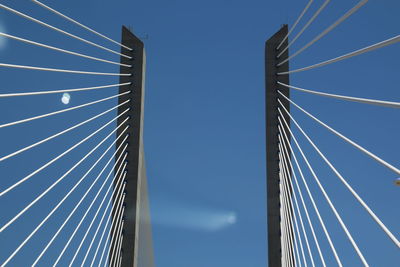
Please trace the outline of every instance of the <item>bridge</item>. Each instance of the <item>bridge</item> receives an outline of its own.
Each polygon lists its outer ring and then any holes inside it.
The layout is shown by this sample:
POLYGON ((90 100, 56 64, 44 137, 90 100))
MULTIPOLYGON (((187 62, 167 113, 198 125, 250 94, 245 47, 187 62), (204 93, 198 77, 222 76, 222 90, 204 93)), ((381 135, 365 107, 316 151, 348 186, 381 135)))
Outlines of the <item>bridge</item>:
MULTIPOLYGON (((0 185, 0 205, 2 212, 0 219, 0 266, 154 266, 154 252, 144 148, 146 57, 145 43, 127 26, 120 26, 120 40, 116 40, 83 23, 73 15, 43 1, 32 0, 38 15, 47 18, 52 16, 75 29, 56 26, 30 11, 24 11, 23 4, 0 4, 5 15, 18 17, 20 25, 9 32, 0 32, 0 38, 6 39, 23 51, 29 51, 29 57, 22 61, 20 55, 9 55, 0 61, 3 84, 17 88, 13 91, 1 90, 0 101, 3 114, 0 129, 3 141, 0 158, 2 178, 0 185), (32 100, 42 104, 33 111, 24 108, 32 100), (23 25, 35 24, 38 34, 25 31, 23 25), (61 96, 62 107, 54 105, 54 96, 61 96), (79 95, 80 102, 75 103, 75 95, 79 95)), ((346 111, 336 114, 337 120, 345 120, 365 106, 372 114, 396 114, 400 102, 386 97, 383 89, 380 99, 349 93, 343 94, 321 88, 305 88, 297 78, 292 85, 292 77, 337 64, 345 64, 353 59, 386 49, 400 41, 400 34, 303 66, 292 68, 292 64, 301 53, 310 50, 318 42, 363 9, 369 0, 358 1, 313 38, 294 52, 290 52, 303 34, 322 15, 331 0, 318 3, 308 0, 292 25, 284 25, 265 41, 265 95, 266 177, 267 195, 267 214, 268 266, 347 266, 356 262, 361 266, 375 266, 384 255, 375 255, 368 243, 373 243, 373 247, 384 246, 388 255, 400 255, 399 229, 392 225, 399 213, 386 211, 378 195, 368 194, 375 183, 386 183, 389 196, 398 191, 400 170, 393 159, 391 148, 377 149, 370 144, 376 140, 367 140, 362 137, 363 132, 354 121, 347 122, 348 129, 337 126, 330 115, 326 120, 324 106, 337 105, 346 111), (373 175, 360 177, 360 170, 366 165, 373 166, 373 175), (339 117, 347 112, 348 117, 339 117)), ((376 139, 386 138, 383 131, 376 139)), ((355 68, 353 77, 360 79, 355 68)), ((391 140, 395 148, 398 140, 391 140)))

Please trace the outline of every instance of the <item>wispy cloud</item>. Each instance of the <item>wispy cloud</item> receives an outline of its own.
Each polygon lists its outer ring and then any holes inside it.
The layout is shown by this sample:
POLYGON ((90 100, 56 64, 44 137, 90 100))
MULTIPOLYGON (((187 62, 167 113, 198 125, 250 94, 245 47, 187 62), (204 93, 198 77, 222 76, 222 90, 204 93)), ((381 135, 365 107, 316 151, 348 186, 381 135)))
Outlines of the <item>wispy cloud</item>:
POLYGON ((220 210, 216 209, 196 206, 192 206, 187 204, 173 201, 165 201, 164 199, 163 203, 157 203, 157 204, 151 219, 153 224, 177 228, 192 230, 212 232, 222 230, 236 224, 238 219, 237 214, 233 211, 220 210))

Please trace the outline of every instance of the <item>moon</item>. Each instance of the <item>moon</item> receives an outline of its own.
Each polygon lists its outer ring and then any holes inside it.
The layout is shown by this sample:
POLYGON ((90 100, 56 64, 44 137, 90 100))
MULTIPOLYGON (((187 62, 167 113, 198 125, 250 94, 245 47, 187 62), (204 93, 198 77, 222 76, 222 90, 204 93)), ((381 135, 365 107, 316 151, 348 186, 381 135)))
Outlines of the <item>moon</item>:
MULTIPOLYGON (((5 49, 7 45, 7 38, 5 37, 0 37, 0 51, 5 49)), ((6 33, 6 29, 2 21, 0 21, 0 32, 6 33)))
POLYGON ((61 101, 63 104, 68 105, 70 102, 71 97, 69 93, 64 93, 62 96, 61 101))

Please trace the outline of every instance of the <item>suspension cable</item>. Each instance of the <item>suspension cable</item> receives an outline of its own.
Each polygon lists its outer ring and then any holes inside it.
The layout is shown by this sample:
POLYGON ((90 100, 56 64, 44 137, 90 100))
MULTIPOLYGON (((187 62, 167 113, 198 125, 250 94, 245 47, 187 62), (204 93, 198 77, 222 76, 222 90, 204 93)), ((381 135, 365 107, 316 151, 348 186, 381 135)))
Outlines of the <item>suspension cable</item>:
POLYGON ((293 224, 293 219, 290 214, 291 212, 290 200, 288 200, 289 198, 285 188, 285 179, 287 179, 286 174, 283 172, 284 168, 284 163, 281 156, 280 155, 281 165, 280 163, 281 169, 280 167, 281 173, 281 186, 283 194, 283 200, 285 207, 285 215, 287 219, 287 223, 286 227, 289 234, 290 245, 292 253, 293 261, 294 266, 298 266, 298 258, 295 257, 299 256, 297 248, 295 245, 296 243, 296 238, 294 235, 293 227, 294 223, 293 224))
MULTIPOLYGON (((72 167, 60 177, 60 178, 44 191, 36 198, 22 210, 8 222, 0 229, 0 232, 4 231, 8 226, 9 226, 22 215, 31 207, 50 191, 53 188, 60 182, 70 173, 77 167, 96 150, 113 134, 129 119, 127 118, 124 122, 115 129, 108 135, 97 145, 80 160, 72 167)), ((128 125, 127 128, 129 127, 128 125)))
POLYGON ((116 249, 113 256, 115 256, 115 260, 110 262, 113 262, 112 266, 117 266, 118 260, 117 255, 119 254, 120 248, 122 244, 123 238, 122 229, 123 231, 124 222, 125 222, 123 218, 122 222, 118 237, 118 239, 116 249))
POLYGON ((129 56, 110 49, 87 40, 78 36, 65 31, 53 26, 41 21, 23 13, 9 7, 2 4, 0 4, 0 8, 2 8, 15 14, 32 21, 41 25, 44 26, 68 36, 83 42, 99 48, 112 53, 115 54, 122 56, 129 59, 133 58, 129 56))
MULTIPOLYGON (((111 162, 115 157, 116 153, 120 150, 122 146, 126 141, 128 135, 127 135, 105 165, 91 185, 86 191, 77 204, 75 205, 73 210, 69 214, 57 231, 36 259, 32 265, 32 267, 36 266, 36 265, 44 254, 54 241, 74 214, 91 190, 111 162)), ((106 178, 103 182, 100 188, 87 209, 89 210, 97 199, 100 193, 111 175, 112 172, 116 167, 127 147, 126 144, 118 158, 115 162, 114 166, 108 174, 106 178)), ((119 165, 118 169, 122 167, 123 161, 119 165)), ((116 143, 114 142, 110 147, 111 147, 116 143)))
MULTIPOLYGON (((292 145, 287 145, 290 149, 301 177, 307 193, 309 197, 318 219, 329 244, 337 262, 340 267, 344 267, 343 266, 340 259, 336 251, 336 249, 327 230, 326 226, 317 206, 313 196, 308 186, 308 184, 305 178, 302 170, 295 154, 291 146, 292 145)), ((316 243, 317 249, 322 262, 323 266, 326 267, 325 259, 324 258, 313 228, 312 229, 313 236, 316 243)), ((286 130, 280 131, 284 133, 287 144, 290 144, 286 133, 286 130)), ((305 209, 308 221, 310 225, 312 225, 307 209, 305 209)), ((279 123, 279 128, 284 127, 280 117, 278 117, 279 123)), ((300 187, 295 179, 299 193, 301 194, 300 187)), ((302 202, 305 207, 304 201, 302 197, 302 202)))
POLYGON ((0 63, 0 67, 4 67, 21 69, 25 69, 42 71, 57 72, 64 73, 83 74, 94 75, 115 76, 131 76, 131 74, 119 73, 114 73, 94 72, 77 70, 59 69, 55 68, 39 67, 35 66, 21 65, 4 63, 0 63))
POLYGON ((122 259, 122 250, 121 252, 121 256, 120 254, 119 260, 118 267, 121 267, 122 259))
MULTIPOLYGON (((54 264, 53 263, 53 267, 58 265, 58 263, 62 257, 69 246, 72 240, 75 236, 77 232, 80 228, 83 222, 96 201, 97 200, 93 199, 91 203, 78 223, 73 232, 69 237, 68 241, 67 241, 62 250, 59 254, 54 264)), ((115 196, 116 192, 118 192, 118 188, 120 187, 122 179, 121 178, 123 174, 123 173, 124 168, 125 170, 126 164, 125 160, 127 155, 128 154, 124 153, 124 157, 116 172, 115 173, 115 177, 119 177, 117 180, 116 186, 114 188, 111 196, 115 196)), ((113 183, 111 182, 98 208, 98 210, 100 209, 106 198, 108 194, 113 187, 113 183)), ((113 171, 113 168, 109 173, 106 179, 107 180, 108 180, 113 171)), ((101 190, 99 190, 96 195, 95 198, 98 198, 98 196, 101 190)))
MULTIPOLYGON (((320 181, 314 170, 308 160, 307 157, 303 157, 310 171, 327 202, 333 212, 339 223, 346 235, 356 252, 364 266, 368 267, 369 265, 366 260, 362 253, 358 247, 347 227, 343 221, 340 215, 336 209, 327 193, 324 188, 320 182, 320 181)), ((291 119, 295 124, 298 128, 299 126, 292 116, 288 114, 291 119)), ((280 110, 281 109, 278 109, 285 124, 286 126, 286 118, 284 118, 280 110)), ((297 141, 295 138, 291 130, 289 129, 290 132, 293 138, 293 140, 296 140, 295 142, 297 145, 297 141)), ((298 147, 301 152, 301 147, 298 147)), ((284 108, 286 112, 288 111, 284 108)))
MULTIPOLYGON (((350 144, 358 149, 373 159, 380 163, 386 167, 399 175, 400 175, 400 170, 387 162, 374 154, 355 142, 345 136, 320 120, 308 112, 288 98, 283 94, 279 91, 277 92, 281 95, 296 107, 308 116, 333 133, 350 144)), ((279 99, 278 101, 281 103, 279 99)))
POLYGON ((116 258, 116 264, 118 264, 118 265, 114 265, 118 267, 119 267, 119 263, 121 261, 122 257, 122 253, 121 249, 123 241, 124 236, 123 233, 123 229, 121 229, 121 237, 118 248, 117 253, 119 256, 118 261, 116 258))
MULTIPOLYGON (((282 215, 281 213, 284 222, 285 236, 285 243, 286 249, 288 252, 288 262, 289 262, 291 266, 295 266, 294 258, 293 254, 295 252, 291 249, 293 249, 293 246, 291 246, 291 237, 290 232, 288 227, 289 223, 288 224, 289 220, 287 213, 287 203, 285 202, 285 198, 283 193, 282 192, 282 201, 281 203, 283 204, 282 215)), ((280 191, 283 192, 282 184, 280 184, 280 191)), ((282 176, 281 179, 282 181, 282 176)))
MULTIPOLYGON (((298 221, 297 217, 293 203, 293 199, 297 201, 295 196, 294 189, 291 182, 289 183, 288 181, 292 180, 290 173, 290 171, 288 165, 288 161, 290 161, 285 154, 281 143, 279 143, 280 150, 282 155, 281 157, 283 162, 283 172, 284 178, 286 175, 286 180, 284 180, 284 187, 286 191, 286 195, 288 196, 290 200, 286 200, 291 202, 292 211, 290 214, 295 224, 295 228, 297 236, 297 240, 299 244, 304 266, 307 266, 302 240, 300 233, 300 231, 298 225, 298 221), (292 190, 288 189, 291 188, 292 190), (291 193, 288 192, 291 191, 291 193)), ((297 252, 298 256, 299 266, 301 266, 299 253, 297 252)), ((280 135, 279 138, 280 140, 280 135)))
POLYGON ((125 95, 131 93, 131 91, 128 91, 123 93, 104 98, 94 101, 86 103, 81 105, 75 106, 69 108, 63 109, 57 111, 44 114, 24 119, 8 123, 2 124, 0 124, 0 128, 3 128, 31 121, 38 119, 44 118, 63 113, 69 111, 78 109, 92 105, 99 103, 125 95))
POLYGON ((369 1, 367 0, 360 0, 355 6, 348 11, 341 17, 317 36, 311 41, 304 46, 293 54, 289 56, 289 57, 277 64, 278 68, 280 66, 289 60, 295 57, 301 53, 306 49, 319 40, 324 36, 334 29, 337 26, 344 21, 358 10, 369 1))
POLYGON ((117 249, 118 246, 122 236, 121 232, 122 232, 123 227, 124 223, 124 219, 122 217, 116 234, 117 238, 115 240, 114 244, 115 244, 112 248, 112 252, 110 261, 109 262, 111 266, 115 266, 114 256, 115 256, 117 249))
MULTIPOLYGON (((104 213, 101 218, 99 223, 98 224, 96 229, 89 246, 87 250, 83 260, 81 264, 81 266, 85 266, 85 262, 86 262, 88 256, 94 242, 100 229, 100 227, 105 217, 106 213, 104 213)), ((122 190, 122 192, 124 192, 125 184, 122 190)), ((125 172, 123 180, 125 179, 126 174, 125 172)), ((125 194, 122 200, 122 204, 125 197, 125 194)), ((71 265, 72 267, 72 262, 71 265)))
POLYGON ((52 94, 69 92, 87 91, 100 89, 116 87, 123 86, 131 85, 132 83, 131 82, 127 82, 127 83, 114 84, 101 86, 89 87, 70 89, 55 90, 47 91, 28 92, 18 93, 12 93, 0 94, 0 98, 9 97, 25 96, 38 95, 52 94))
POLYGON ((288 191, 288 188, 286 188, 287 180, 290 179, 288 175, 285 170, 285 163, 283 157, 282 159, 282 154, 279 154, 279 158, 282 163, 281 166, 281 179, 283 192, 283 196, 284 202, 286 205, 286 215, 290 224, 291 227, 288 227, 289 235, 291 238, 292 249, 294 250, 293 254, 296 254, 296 257, 293 255, 295 261, 293 266, 297 266, 302 267, 301 263, 299 251, 297 245, 297 240, 295 230, 297 228, 293 229, 293 225, 297 226, 297 221, 294 220, 292 214, 293 210, 293 206, 292 202, 291 197, 288 191))
MULTIPOLYGON (((114 250, 115 248, 117 252, 117 250, 120 238, 122 234, 122 231, 124 226, 124 222, 125 220, 123 215, 125 210, 125 205, 123 205, 124 200, 123 202, 122 200, 121 206, 123 206, 123 208, 121 214, 119 214, 119 217, 120 223, 116 232, 114 232, 115 237, 119 239, 117 239, 113 240, 115 241, 115 245, 113 247, 114 250)), ((112 246, 113 244, 112 240, 111 238, 110 246, 112 246)), ((112 256, 111 259, 110 263, 112 264, 113 263, 112 256)), ((124 191, 124 199, 126 195, 126 194, 124 191)), ((110 252, 111 254, 111 251, 110 252)))
POLYGON ((132 48, 128 47, 123 44, 112 39, 100 33, 81 23, 71 18, 52 8, 42 3, 37 0, 31 0, 35 3, 43 7, 60 16, 66 19, 83 28, 101 37, 114 43, 131 51, 133 50, 132 48))
MULTIPOLYGON (((280 218, 281 218, 280 222, 281 236, 280 234, 281 252, 281 258, 282 266, 287 266, 286 261, 286 250, 284 242, 285 231, 283 221, 283 205, 281 205, 279 209, 280 213, 280 218)), ((280 203, 282 203, 282 195, 280 194, 279 193, 280 203)))
POLYGON ((291 73, 299 72, 316 68, 340 61, 346 59, 362 54, 368 52, 372 51, 376 49, 384 47, 389 45, 394 44, 400 41, 400 35, 396 36, 388 39, 378 43, 369 46, 352 52, 346 54, 335 58, 318 63, 310 66, 297 69, 278 73, 278 75, 283 75, 291 73))
MULTIPOLYGON (((112 228, 113 223, 113 219, 116 217, 114 215, 112 219, 112 213, 110 212, 107 218, 107 220, 102 232, 100 239, 97 243, 97 246, 93 257, 91 262, 90 267, 93 267, 94 263, 96 259, 101 245, 104 238, 106 232, 108 228, 109 223, 112 228)), ((99 261, 98 266, 100 266, 100 262, 99 261)), ((103 245, 106 246, 106 244, 103 245)), ((110 227, 110 231, 111 229, 110 227)))
MULTIPOLYGON (((61 158, 92 137, 105 128, 110 124, 116 120, 128 111, 129 111, 129 108, 123 112, 116 117, 111 120, 95 131, 88 136, 83 139, 59 155, 29 174, 17 182, 1 192, 0 197, 12 190, 38 173, 52 164, 56 161, 61 158)), ((128 118, 123 122, 125 123, 129 118, 128 118)))
POLYGON ((305 25, 293 39, 277 56, 277 58, 280 58, 287 49, 297 40, 308 27, 317 17, 320 14, 330 1, 331 0, 325 0, 325 1, 305 25))
POLYGON ((374 212, 369 207, 364 201, 351 186, 340 173, 326 157, 315 144, 311 139, 294 119, 294 118, 289 115, 292 120, 296 125, 309 142, 321 157, 327 164, 341 181, 351 193, 363 207, 388 236, 395 244, 396 246, 400 248, 400 243, 399 241, 384 224, 374 212))
MULTIPOLYGON (((115 244, 115 239, 117 235, 118 231, 120 228, 123 222, 123 217, 122 215, 125 210, 125 206, 123 206, 121 210, 121 211, 120 215, 119 213, 116 222, 117 224, 115 225, 111 235, 111 239, 109 244, 108 255, 112 255, 111 253, 111 249, 115 248, 113 246, 114 242, 115 244)), ((109 257, 106 257, 105 266, 107 266, 107 263, 109 259, 109 257)), ((104 251, 105 247, 104 247, 103 252, 104 254, 104 251)), ((125 193, 124 196, 125 198, 125 193)), ((103 255, 102 256, 103 258, 103 255)))
POLYGON ((56 47, 37 42, 23 38, 1 32, 0 31, 0 36, 6 37, 15 40, 26 43, 56 51, 72 55, 97 61, 126 67, 132 67, 132 65, 124 64, 117 62, 103 59, 91 56, 76 52, 56 47))
MULTIPOLYGON (((92 220, 87 229, 84 236, 81 241, 69 265, 70 267, 74 265, 73 264, 82 246, 94 223, 96 218, 97 218, 98 214, 100 211, 100 209, 103 204, 105 200, 105 198, 104 197, 96 212, 92 219, 92 220)), ((123 200, 125 196, 124 191, 126 184, 127 183, 123 182, 125 178, 127 173, 125 172, 119 174, 120 183, 122 183, 122 186, 120 186, 120 193, 122 197, 121 199, 123 200)), ((112 202, 112 197, 111 197, 108 202, 105 211, 107 211, 112 202)), ((126 167, 126 163, 124 166, 124 170, 126 167)), ((81 266, 84 266, 82 262, 81 266)))
MULTIPOLYGON (((102 153, 100 157, 85 174, 63 198, 39 224, 28 236, 18 247, 9 257, 1 266, 5 266, 23 247, 33 236, 47 221, 58 209, 80 184, 93 169, 114 145, 116 143, 117 139, 102 153)), ((94 184, 100 176, 105 169, 105 167, 90 188, 91 189, 94 184)), ((122 134, 117 138, 119 139, 122 135, 122 134)), ((36 264, 34 262, 33 266, 36 264)))
POLYGON ((35 143, 20 149, 14 152, 0 158, 0 162, 10 158, 19 154, 23 152, 31 149, 37 146, 55 138, 74 129, 79 127, 104 115, 124 105, 130 101, 131 100, 128 100, 118 105, 99 114, 79 123, 62 131, 55 134, 39 141, 35 143))
MULTIPOLYGON (((124 207, 123 202, 121 202, 121 206, 122 208, 120 214, 117 214, 121 217, 117 219, 119 221, 118 225, 114 226, 115 227, 113 232, 114 234, 113 233, 110 243, 110 247, 113 242, 115 235, 115 229, 117 229, 124 224, 124 220, 122 214, 124 214, 125 210, 125 205, 124 207)), ((100 265, 103 259, 105 250, 107 246, 104 246, 103 249, 99 264, 98 266, 102 266, 100 265)), ((105 259, 105 265, 103 266, 107 267, 107 263, 109 259, 107 256, 105 259)))
POLYGON ((361 103, 387 107, 394 108, 400 108, 400 102, 385 101, 381 100, 362 98, 347 96, 340 95, 327 93, 316 91, 311 90, 293 86, 292 85, 288 85, 278 81, 278 84, 282 85, 288 88, 294 89, 298 91, 304 92, 321 96, 331 97, 332 98, 349 101, 361 103))
MULTIPOLYGON (((288 221, 286 214, 286 206, 284 200, 283 194, 280 194, 280 203, 284 203, 283 204, 281 208, 282 227, 283 231, 282 235, 285 254, 285 262, 284 266, 294 266, 293 262, 292 253, 291 255, 292 252, 289 246, 289 240, 290 240, 289 236, 289 232, 287 228, 287 219, 288 221)), ((279 184, 280 188, 280 192, 283 192, 282 185, 282 183, 279 184)))
MULTIPOLYGON (((299 216, 300 223, 302 230, 304 238, 306 242, 308 252, 312 266, 315 267, 315 265, 313 257, 309 243, 307 235, 303 221, 301 212, 299 206, 295 190, 292 182, 290 178, 289 182, 290 186, 293 190, 293 195, 296 209, 299 216)), ((279 139, 281 150, 282 152, 283 150, 285 154, 284 154, 287 159, 289 156, 288 151, 287 153, 286 145, 282 139, 282 137, 281 139, 282 134, 280 131, 280 126, 279 129, 279 139), (284 144, 282 147, 282 143, 284 144)), ((288 163, 289 161, 290 168, 293 175, 294 180, 298 179, 297 178, 292 165, 291 161, 289 159, 288 163)), ((304 254, 303 253, 304 265, 307 266, 307 265, 304 254)), ((310 226, 313 230, 313 227, 311 221, 310 222, 310 226)), ((304 203, 303 204, 303 208, 306 209, 306 207, 304 203)), ((285 170, 288 174, 289 170, 289 169, 285 170)), ((302 201, 304 202, 303 198, 302 201)), ((302 199, 302 194, 301 197, 302 199)), ((307 213, 308 215, 308 210, 307 213)))
POLYGON ((314 0, 309 0, 309 1, 297 19, 281 42, 277 47, 276 50, 280 50, 279 49, 286 40, 291 33, 295 28, 301 19, 309 8, 313 1, 314 0))
MULTIPOLYGON (((111 239, 109 245, 110 247, 113 241, 115 232, 119 225, 119 222, 121 218, 120 216, 114 216, 113 219, 111 227, 114 227, 112 231, 111 232, 111 228, 110 228, 111 239)), ((98 266, 101 266, 101 264, 103 260, 107 246, 108 245, 104 245, 103 248, 99 262, 98 266)), ((122 209, 121 214, 123 214, 125 210, 125 206, 122 206, 122 209)), ((105 261, 105 265, 103 266, 107 267, 107 263, 108 259, 106 256, 105 261)), ((115 214, 119 215, 119 213, 117 213, 115 214)))

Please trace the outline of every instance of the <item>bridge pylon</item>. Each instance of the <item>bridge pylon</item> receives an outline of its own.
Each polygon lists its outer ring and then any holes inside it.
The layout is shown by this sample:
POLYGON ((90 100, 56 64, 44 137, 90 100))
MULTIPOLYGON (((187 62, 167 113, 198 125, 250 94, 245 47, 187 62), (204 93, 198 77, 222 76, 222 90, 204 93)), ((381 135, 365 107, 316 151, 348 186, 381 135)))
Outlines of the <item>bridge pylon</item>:
MULTIPOLYGON (((267 232, 268 236, 268 260, 269 266, 282 266, 282 252, 281 237, 282 233, 281 224, 281 209, 283 205, 280 200, 281 193, 280 188, 281 181, 280 176, 281 168, 280 170, 279 149, 279 131, 278 127, 279 123, 278 119, 280 115, 278 111, 279 104, 278 99, 281 101, 288 111, 290 111, 290 103, 278 93, 278 90, 289 98, 289 88, 282 86, 278 82, 289 84, 289 74, 278 75, 278 73, 289 71, 289 60, 280 66, 277 66, 279 62, 278 56, 288 44, 287 33, 288 35, 288 25, 283 25, 280 30, 273 35, 266 41, 265 48, 265 67, 266 89, 265 93, 266 115, 266 137, 267 193, 267 218, 268 228, 267 232)), ((282 58, 288 58, 288 49, 281 54, 282 58)), ((293 229, 291 221, 289 220, 289 228, 292 232, 289 236, 293 237, 293 229)), ((288 250, 293 252, 293 239, 289 244, 288 250)), ((287 114, 283 114, 286 118, 287 123, 291 121, 287 114)), ((289 207, 289 213, 294 213, 291 204, 289 207)), ((294 253, 289 253, 291 258, 294 253)))

